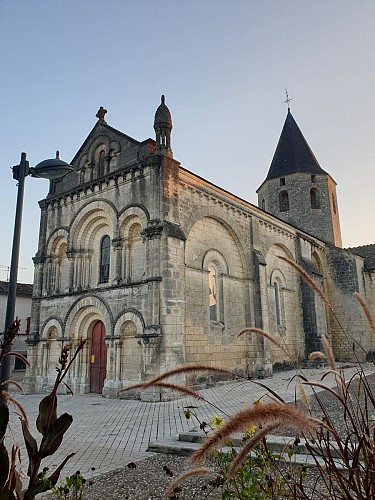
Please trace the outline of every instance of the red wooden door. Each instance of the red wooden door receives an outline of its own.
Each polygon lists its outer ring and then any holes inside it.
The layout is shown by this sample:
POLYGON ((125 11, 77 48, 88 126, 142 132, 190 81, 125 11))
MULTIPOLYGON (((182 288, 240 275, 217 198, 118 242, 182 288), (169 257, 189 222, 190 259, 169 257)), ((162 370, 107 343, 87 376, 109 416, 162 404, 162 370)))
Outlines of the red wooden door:
POLYGON ((95 393, 101 393, 103 389, 104 383, 106 376, 106 361, 107 355, 106 346, 104 341, 105 333, 105 329, 104 325, 101 321, 97 321, 94 326, 92 333, 91 345, 90 368, 90 392, 95 393))

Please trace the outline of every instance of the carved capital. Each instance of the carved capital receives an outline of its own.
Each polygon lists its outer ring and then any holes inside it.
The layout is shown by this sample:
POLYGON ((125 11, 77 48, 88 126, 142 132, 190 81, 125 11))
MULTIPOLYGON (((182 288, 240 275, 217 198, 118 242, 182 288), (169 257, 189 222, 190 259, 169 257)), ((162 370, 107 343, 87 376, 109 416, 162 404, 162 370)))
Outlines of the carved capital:
POLYGON ((160 238, 161 233, 163 229, 163 225, 162 225, 160 220, 156 219, 154 220, 150 220, 147 227, 144 229, 143 234, 144 234, 146 238, 152 239, 156 238, 160 238))
POLYGON ((116 238, 112 239, 112 246, 114 250, 121 250, 123 246, 123 239, 121 238, 116 238))

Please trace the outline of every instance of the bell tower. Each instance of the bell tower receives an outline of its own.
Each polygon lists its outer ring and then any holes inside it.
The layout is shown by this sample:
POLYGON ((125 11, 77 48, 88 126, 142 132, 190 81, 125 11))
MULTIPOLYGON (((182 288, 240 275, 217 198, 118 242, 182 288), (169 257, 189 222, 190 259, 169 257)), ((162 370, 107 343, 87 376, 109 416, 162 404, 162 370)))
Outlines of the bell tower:
POLYGON ((277 217, 322 240, 340 247, 342 246, 341 233, 336 192, 336 183, 330 175, 322 169, 292 115, 288 105, 288 112, 268 174, 265 180, 257 190, 259 207, 277 217))

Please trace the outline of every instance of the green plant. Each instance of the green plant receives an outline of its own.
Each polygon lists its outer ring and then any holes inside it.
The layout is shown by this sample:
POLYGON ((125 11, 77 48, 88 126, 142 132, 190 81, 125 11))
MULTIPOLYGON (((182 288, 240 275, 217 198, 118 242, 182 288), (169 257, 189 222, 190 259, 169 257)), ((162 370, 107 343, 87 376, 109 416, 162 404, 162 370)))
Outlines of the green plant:
MULTIPOLYGON (((39 412, 36 422, 37 429, 42 436, 39 444, 30 432, 27 417, 22 407, 8 392, 4 390, 4 385, 0 386, 0 500, 33 500, 37 494, 47 491, 57 483, 62 469, 74 453, 69 454, 57 468, 47 478, 46 469, 40 471, 43 459, 55 453, 61 444, 65 433, 70 426, 73 420, 72 416, 67 413, 57 416, 57 390, 62 383, 71 365, 85 345, 86 340, 82 340, 69 361, 70 345, 64 346, 61 353, 55 382, 52 393, 42 399, 39 405, 39 412), (28 457, 28 472, 29 480, 26 488, 22 490, 22 484, 16 468, 18 452, 18 447, 12 446, 10 457, 4 441, 9 422, 9 411, 8 404, 9 400, 16 405, 21 414, 20 418, 22 431, 28 457)), ((4 358, 4 346, 17 334, 19 327, 19 322, 15 321, 4 335, 1 348, 0 360, 4 358)))
POLYGON ((64 482, 61 485, 52 487, 52 492, 55 498, 61 500, 83 500, 87 481, 83 476, 79 470, 76 473, 70 476, 66 477, 64 482))

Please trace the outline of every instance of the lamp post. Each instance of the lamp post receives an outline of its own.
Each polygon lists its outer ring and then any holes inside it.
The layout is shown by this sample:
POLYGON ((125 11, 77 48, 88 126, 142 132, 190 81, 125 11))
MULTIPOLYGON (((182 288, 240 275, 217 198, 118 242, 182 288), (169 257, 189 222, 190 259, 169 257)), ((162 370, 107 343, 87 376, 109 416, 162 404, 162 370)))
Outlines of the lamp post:
MULTIPOLYGON (((73 167, 67 163, 59 159, 58 151, 55 158, 42 161, 34 167, 29 167, 29 163, 26 159, 26 153, 22 152, 20 164, 13 167, 13 178, 18 181, 17 197, 15 219, 10 270, 8 289, 7 303, 4 333, 15 319, 15 310, 17 286, 17 279, 19 258, 22 217, 25 178, 28 176, 50 179, 56 179, 65 175, 73 170, 73 167)), ((5 382, 9 380, 11 369, 11 356, 4 356, 0 368, 0 384, 5 390, 9 385, 5 382)), ((5 353, 11 352, 12 345, 5 346, 5 353)))

